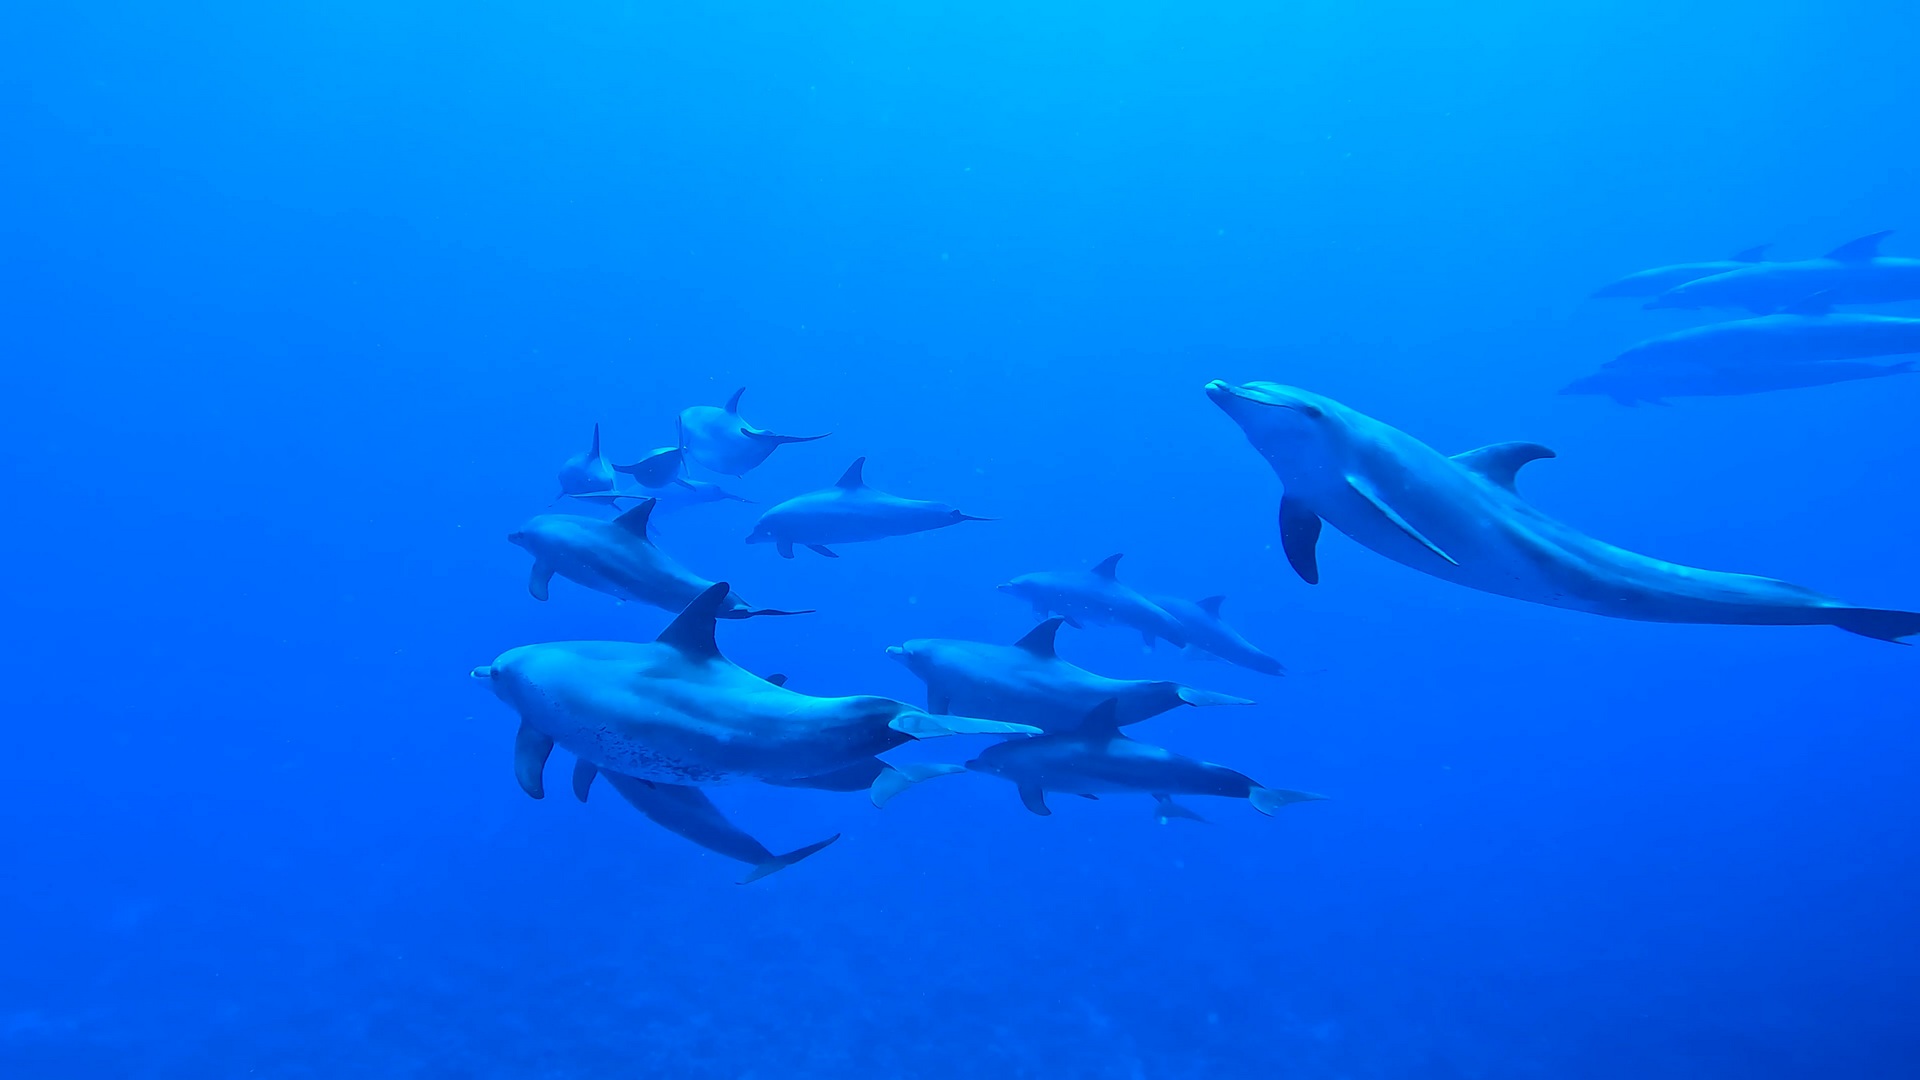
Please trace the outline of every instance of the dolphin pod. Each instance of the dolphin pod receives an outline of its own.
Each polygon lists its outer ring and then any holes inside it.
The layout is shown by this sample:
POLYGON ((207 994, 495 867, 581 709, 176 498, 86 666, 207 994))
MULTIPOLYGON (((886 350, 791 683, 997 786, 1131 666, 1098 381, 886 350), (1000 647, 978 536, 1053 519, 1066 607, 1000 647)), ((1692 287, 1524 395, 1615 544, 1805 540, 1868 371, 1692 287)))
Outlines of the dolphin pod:
POLYGON ((1537 443, 1501 443, 1448 458, 1405 433, 1320 395, 1269 381, 1235 385, 1215 380, 1206 387, 1209 397, 1236 422, 1279 478, 1284 490, 1279 513, 1283 551, 1293 567, 1309 584, 1319 581, 1316 547, 1323 520, 1374 552, 1436 577, 1497 595, 1617 618, 1659 622, 1758 625, 1831 625, 1856 634, 1890 642, 1920 632, 1920 613, 1852 606, 1796 585, 1761 577, 1692 568, 1651 558, 1601 542, 1540 512, 1517 493, 1514 475, 1528 462, 1556 455, 1537 443))
POLYGON ((1775 262, 1756 262, 1675 285, 1646 301, 1646 308, 1741 308, 1760 313, 1772 312, 1809 296, 1824 293, 1833 304, 1878 304, 1920 299, 1920 259, 1882 256, 1878 248, 1891 229, 1856 238, 1818 258, 1775 262))
POLYGON ((1724 260, 1668 265, 1632 273, 1596 290, 1591 296, 1597 298, 1651 298, 1693 281, 1762 263, 1770 245, 1760 245, 1738 252, 1724 260))

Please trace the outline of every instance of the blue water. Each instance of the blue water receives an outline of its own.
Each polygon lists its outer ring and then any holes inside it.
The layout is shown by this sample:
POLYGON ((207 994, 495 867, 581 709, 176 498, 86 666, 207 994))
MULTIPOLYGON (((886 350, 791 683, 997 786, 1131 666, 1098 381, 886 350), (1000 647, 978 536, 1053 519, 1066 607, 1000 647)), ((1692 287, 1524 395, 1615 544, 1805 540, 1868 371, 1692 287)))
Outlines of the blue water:
POLYGON ((0 1076, 28 1078, 420 1077, 1889 1078, 1919 1075, 1915 654, 1835 631, 1625 623, 1481 595, 1402 568, 1328 531, 1317 588, 1300 583, 1277 548, 1275 478, 1200 388, 1210 378, 1280 380, 1328 394, 1450 452, 1512 438, 1558 450, 1524 477, 1529 499, 1602 538, 1667 559, 1786 578, 1866 605, 1920 606, 1913 492, 1920 383, 1899 379, 1631 410, 1554 391, 1632 342, 1703 318, 1585 297, 1620 273, 1770 243, 1799 256, 1890 227, 1889 253, 1920 253, 1911 67, 1920 17, 1891 0, 1536 4, 612 4, 40 5, 0 19, 0 383, 7 781, 0 796, 0 1076), (1059 798, 1038 818, 998 779, 944 778, 875 811, 863 797, 735 785, 715 798, 775 851, 843 832, 837 845, 763 883, 597 794, 529 801, 511 779, 512 714, 466 675, 512 645, 570 638, 650 639, 669 616, 561 582, 540 605, 506 533, 551 502, 556 468, 600 422, 618 459, 673 442, 675 412, 745 387, 755 422, 832 438, 783 449, 737 487, 762 503, 826 485, 860 454, 875 485, 1001 519, 786 561, 743 543, 755 506, 700 507, 663 522, 663 545, 758 602, 819 613, 721 626, 726 653, 805 692, 922 695, 883 646, 926 635, 1011 642, 1035 621, 994 584, 1123 552, 1122 577, 1154 592, 1228 595, 1227 617, 1292 668, 1284 680, 1188 659, 1113 631, 1062 632, 1065 656, 1106 674, 1171 678, 1259 700, 1258 707, 1171 712, 1132 733, 1330 799, 1269 818, 1209 799, 1210 825, 1154 825, 1145 800, 1059 798))

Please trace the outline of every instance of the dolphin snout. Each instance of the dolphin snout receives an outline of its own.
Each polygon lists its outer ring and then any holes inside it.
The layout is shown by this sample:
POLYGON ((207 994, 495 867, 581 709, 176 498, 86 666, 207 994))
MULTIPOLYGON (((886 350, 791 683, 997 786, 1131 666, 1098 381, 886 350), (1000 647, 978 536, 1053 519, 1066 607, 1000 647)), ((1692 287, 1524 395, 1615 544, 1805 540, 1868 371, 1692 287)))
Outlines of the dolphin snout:
POLYGON ((898 660, 905 660, 908 656, 908 650, 903 646, 895 645, 893 646, 887 646, 885 650, 887 655, 898 660))
POLYGON ((493 669, 491 665, 474 667, 470 672, 470 677, 477 680, 491 680, 493 673, 493 669))

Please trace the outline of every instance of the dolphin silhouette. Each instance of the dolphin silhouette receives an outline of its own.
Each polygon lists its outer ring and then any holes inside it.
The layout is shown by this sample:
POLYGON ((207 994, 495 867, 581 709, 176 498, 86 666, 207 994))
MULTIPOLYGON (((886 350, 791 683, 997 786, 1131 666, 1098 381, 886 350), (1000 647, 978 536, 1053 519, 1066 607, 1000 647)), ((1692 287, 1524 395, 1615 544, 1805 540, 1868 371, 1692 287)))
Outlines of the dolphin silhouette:
POLYGON ((1805 298, 1782 313, 1688 328, 1637 343, 1605 366, 1612 368, 1642 368, 1702 366, 1721 367, 1762 366, 1861 359, 1907 354, 1920 354, 1920 319, 1854 313, 1831 314, 1825 296, 1805 298))
POLYGON ((992 520, 962 513, 944 503, 905 499, 868 486, 863 477, 865 458, 856 459, 832 488, 807 493, 784 501, 765 512, 746 541, 750 544, 773 542, 782 558, 793 558, 796 544, 828 558, 838 557, 828 544, 871 541, 943 528, 966 521, 992 520))
POLYGON ((611 466, 614 472, 632 477, 635 482, 648 489, 663 489, 679 480, 684 469, 686 451, 680 447, 668 447, 654 450, 632 464, 611 466))
POLYGON ((708 469, 724 475, 742 476, 762 463, 781 445, 818 440, 828 435, 793 436, 778 434, 758 428, 744 420, 739 413, 740 400, 745 391, 742 387, 734 393, 723 407, 697 406, 684 409, 679 415, 680 443, 689 458, 708 469))
POLYGON ((1663 404, 1672 397, 1740 396, 1774 391, 1805 388, 1912 373, 1916 369, 1913 361, 1884 364, 1854 361, 1831 361, 1806 363, 1783 362, 1725 367, 1699 366, 1675 368, 1617 368, 1610 366, 1566 385, 1559 393, 1567 395, 1603 395, 1622 405, 1663 404))
POLYGON ((1005 593, 1028 601, 1041 617, 1057 613, 1076 629, 1091 625, 1127 627, 1138 631, 1149 647, 1159 638, 1179 647, 1188 644, 1186 632, 1171 614, 1117 579, 1117 566, 1123 555, 1117 554, 1105 558, 1090 571, 1041 572, 1018 576, 998 588, 1005 593))
MULTIPOLYGON (((625 800, 657 824, 710 851, 747 864, 751 869, 739 884, 749 884, 796 863, 839 840, 840 833, 782 855, 775 855, 754 837, 735 826, 699 788, 638 779, 608 771, 603 776, 625 800)), ((574 779, 574 793, 583 803, 598 771, 590 762, 577 761, 574 779)))
POLYGON ((1890 230, 1859 237, 1815 259, 1756 263, 1676 285, 1646 302, 1645 308, 1742 308, 1761 313, 1773 312, 1804 297, 1824 293, 1832 304, 1875 304, 1920 299, 1920 259, 1881 256, 1877 249, 1890 230))
POLYGON ((612 469, 602 456, 600 427, 596 422, 588 451, 571 456, 563 463, 558 476, 562 496, 568 496, 610 492, 616 487, 616 478, 612 469))
POLYGON ((1220 609, 1226 597, 1215 595, 1195 602, 1172 596, 1149 595, 1149 599, 1175 618, 1188 636, 1189 648, 1212 655, 1241 667, 1270 675, 1285 675, 1285 667, 1280 661, 1256 647, 1222 619, 1220 609))
POLYGON ((1763 262, 1768 245, 1760 245, 1739 252, 1724 260, 1667 265, 1629 274, 1597 290, 1591 295, 1595 298, 1650 298, 1677 286, 1705 277, 1740 269, 1763 262))
POLYGON ((1215 380, 1206 387, 1209 397, 1241 426, 1251 444, 1268 461, 1285 488, 1279 514, 1283 548, 1294 569, 1310 584, 1319 580, 1315 547, 1323 520, 1379 554, 1444 580, 1515 599, 1624 619, 1661 622, 1760 625, 1830 625, 1888 642, 1920 632, 1920 613, 1855 607, 1799 586, 1767 578, 1698 569, 1661 561, 1603 543, 1547 516, 1520 497, 1514 486, 1515 473, 1525 463, 1555 454, 1536 443, 1502 443, 1447 458, 1411 436, 1321 395, 1268 381, 1234 385, 1215 380))

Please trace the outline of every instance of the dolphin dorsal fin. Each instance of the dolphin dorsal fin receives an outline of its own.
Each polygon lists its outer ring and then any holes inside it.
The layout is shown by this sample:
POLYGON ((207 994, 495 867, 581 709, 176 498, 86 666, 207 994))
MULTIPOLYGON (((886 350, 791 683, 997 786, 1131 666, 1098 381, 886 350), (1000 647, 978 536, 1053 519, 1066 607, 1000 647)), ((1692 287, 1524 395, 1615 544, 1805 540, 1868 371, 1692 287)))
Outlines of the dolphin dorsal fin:
POLYGON ((863 469, 866 459, 862 457, 855 460, 842 475, 836 483, 836 487, 843 489, 858 489, 866 486, 863 476, 863 469))
POLYGON ((717 614, 731 592, 730 584, 719 582, 710 586, 686 606, 682 611, 661 633, 656 640, 693 659, 719 659, 720 655, 715 637, 717 614))
POLYGON ((1745 263, 1756 263, 1765 261, 1765 255, 1772 244, 1761 244, 1735 253, 1730 257, 1730 261, 1745 263))
POLYGON ((613 523, 625 529, 642 542, 651 543, 648 533, 649 519, 658 502, 657 498, 648 498, 614 518, 613 523))
POLYGON ((742 386, 732 394, 727 401, 724 408, 726 412, 732 415, 738 415, 740 402, 746 388, 742 386))
POLYGON ((1093 568, 1092 572, 1097 576, 1114 581, 1117 577, 1117 565, 1124 555, 1120 554, 1114 554, 1103 560, 1093 568))
POLYGON ((1516 475, 1520 467, 1534 460, 1553 458, 1557 456, 1553 450, 1540 444, 1525 442, 1504 442, 1483 447, 1454 456, 1452 460, 1510 491, 1514 491, 1516 475))
POLYGON ((1225 595, 1216 595, 1204 598, 1196 602, 1196 606, 1208 615, 1216 619, 1220 617, 1220 609, 1225 599, 1225 595))
POLYGON ((1117 698, 1108 698, 1092 709, 1085 717, 1077 730, 1083 734, 1097 736, 1118 736, 1120 727, 1117 698))
POLYGON ((1857 238, 1839 246, 1826 254, 1825 258, 1845 262, 1864 262, 1877 257, 1879 243, 1894 230, 1885 230, 1857 238))
POLYGON ((1821 290, 1782 307, 1778 310, 1777 314, 1807 315, 1814 316, 1831 314, 1832 309, 1831 290, 1821 290))
POLYGON ((1057 658, 1056 638, 1058 630, 1064 621, 1063 617, 1054 617, 1043 622, 1030 631, 1014 644, 1020 648, 1039 657, 1048 658, 1057 658))
POLYGON ((589 453, 589 458, 597 458, 601 456, 601 432, 599 423, 595 423, 589 453))
POLYGON ((765 681, 777 687, 785 687, 788 681, 788 675, 776 673, 765 677, 765 681))

